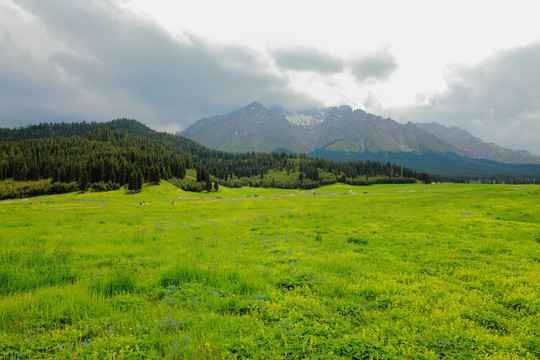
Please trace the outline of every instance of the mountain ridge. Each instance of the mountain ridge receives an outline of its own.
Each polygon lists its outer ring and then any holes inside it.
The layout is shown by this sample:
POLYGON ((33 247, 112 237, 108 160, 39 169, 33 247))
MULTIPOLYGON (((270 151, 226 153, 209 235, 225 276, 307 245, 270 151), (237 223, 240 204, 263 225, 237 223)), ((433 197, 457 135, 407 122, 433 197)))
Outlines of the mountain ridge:
POLYGON ((202 119, 193 124, 187 129, 178 134, 191 139, 200 139, 196 141, 202 144, 209 144, 208 146, 215 149, 226 149, 233 152, 257 151, 268 152, 278 147, 267 141, 266 139, 280 137, 280 144, 285 148, 295 147, 295 144, 299 141, 292 130, 293 125, 283 117, 276 115, 261 104, 262 103, 254 102, 237 110, 224 115, 211 117, 202 119))
POLYGON ((424 130, 429 132, 435 136, 459 149, 463 153, 467 154, 466 156, 471 158, 497 161, 505 163, 540 163, 540 157, 523 150, 514 150, 501 147, 492 142, 488 143, 473 135, 469 132, 456 126, 449 127, 433 122, 429 123, 415 123, 414 125, 424 130))
POLYGON ((334 150, 375 151, 421 151, 416 145, 420 133, 429 147, 439 151, 458 151, 454 147, 442 142, 430 133, 414 129, 399 134, 399 129, 402 125, 390 119, 385 119, 348 106, 332 107, 320 110, 309 110, 292 112, 280 107, 275 106, 268 109, 258 102, 254 102, 233 112, 201 119, 178 134, 197 141, 212 148, 228 151, 272 151, 277 148, 284 148, 300 153, 328 147, 334 150), (392 132, 396 133, 399 137, 393 136, 392 132))
POLYGON ((419 154, 426 151, 455 153, 466 158, 489 160, 511 164, 540 164, 540 157, 527 152, 505 149, 492 143, 486 143, 464 130, 456 127, 448 128, 436 123, 427 124, 399 123, 391 119, 368 113, 360 109, 353 109, 347 105, 309 110, 288 110, 278 105, 267 108, 258 101, 227 114, 203 118, 178 134, 194 140, 208 147, 220 150, 237 152, 248 151, 273 151, 278 148, 300 153, 308 153, 320 150, 326 151, 367 152, 407 152, 419 154))

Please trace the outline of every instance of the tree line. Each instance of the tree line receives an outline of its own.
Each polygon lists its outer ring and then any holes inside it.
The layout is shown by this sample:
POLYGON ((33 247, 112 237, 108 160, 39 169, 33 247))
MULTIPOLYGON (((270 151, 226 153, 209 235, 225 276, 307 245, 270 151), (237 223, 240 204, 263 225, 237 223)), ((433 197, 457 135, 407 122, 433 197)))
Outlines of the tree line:
POLYGON ((128 134, 127 132, 109 128, 101 128, 82 136, 33 139, 5 142, 0 142, 0 180, 11 179, 18 181, 36 180, 50 178, 53 183, 57 182, 66 183, 76 182, 81 184, 81 190, 85 190, 90 185, 96 183, 109 183, 122 185, 130 183, 130 178, 136 177, 136 182, 143 178, 147 181, 159 183, 161 178, 185 177, 186 168, 193 165, 188 157, 167 150, 162 146, 146 139, 128 134))
POLYGON ((157 132, 134 120, 120 119, 105 123, 65 123, 57 124, 45 123, 17 129, 0 129, 0 180, 10 179, 20 181, 50 179, 51 183, 77 183, 79 189, 107 190, 127 185, 130 190, 137 191, 143 182, 158 183, 164 178, 187 190, 194 191, 215 190, 221 185, 234 187, 247 185, 256 186, 296 188, 310 188, 339 181, 351 184, 369 184, 377 182, 412 182, 418 179, 427 182, 431 180, 430 176, 396 164, 368 160, 362 161, 335 161, 309 157, 304 154, 284 153, 258 153, 252 152, 237 154, 209 149, 189 139, 176 135, 157 132), (188 169, 195 169, 195 177, 186 177, 188 169))

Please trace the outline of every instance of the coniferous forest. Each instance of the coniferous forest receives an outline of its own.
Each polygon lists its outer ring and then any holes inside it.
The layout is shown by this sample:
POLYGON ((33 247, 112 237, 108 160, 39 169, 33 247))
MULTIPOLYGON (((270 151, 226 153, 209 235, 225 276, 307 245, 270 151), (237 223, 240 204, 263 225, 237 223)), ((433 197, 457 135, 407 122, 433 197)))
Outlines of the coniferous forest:
POLYGON ((366 161, 333 161, 289 153, 245 153, 237 154, 212 150, 181 136, 157 132, 134 120, 120 119, 102 123, 44 123, 16 129, 0 129, 0 180, 4 180, 0 190, 0 198, 8 198, 80 190, 104 191, 126 186, 134 192, 141 189, 143 182, 159 183, 163 178, 185 190, 194 191, 213 191, 220 186, 235 187, 245 186, 307 189, 338 182, 356 185, 366 185, 378 183, 406 183, 420 181, 428 182, 432 180, 430 176, 390 162, 366 161))

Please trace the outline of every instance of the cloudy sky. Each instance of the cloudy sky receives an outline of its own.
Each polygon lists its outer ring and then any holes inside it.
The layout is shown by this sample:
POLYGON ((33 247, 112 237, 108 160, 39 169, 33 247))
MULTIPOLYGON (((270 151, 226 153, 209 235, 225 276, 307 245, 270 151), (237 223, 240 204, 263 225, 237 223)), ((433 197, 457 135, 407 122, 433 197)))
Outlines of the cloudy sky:
POLYGON ((268 106, 278 104, 293 110, 345 104, 402 122, 438 122, 447 126, 459 126, 481 138, 509 148, 525 149, 540 156, 540 29, 537 0, 490 1, 434 0, 328 1, 280 0, 262 1, 98 0, 0 0, 0 127, 12 127, 47 121, 105 121, 120 117, 135 118, 155 129, 172 132, 183 129, 202 117, 226 113, 256 100, 268 106))

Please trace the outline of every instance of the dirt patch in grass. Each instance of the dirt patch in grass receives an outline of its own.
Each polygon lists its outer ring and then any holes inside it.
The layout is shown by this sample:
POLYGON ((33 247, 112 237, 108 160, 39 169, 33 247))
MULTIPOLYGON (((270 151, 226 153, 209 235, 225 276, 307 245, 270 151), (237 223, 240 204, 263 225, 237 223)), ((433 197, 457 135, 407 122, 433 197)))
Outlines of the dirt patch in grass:
POLYGON ((46 210, 65 210, 82 209, 91 209, 100 208, 98 207, 66 207, 62 208, 51 208, 46 210))

